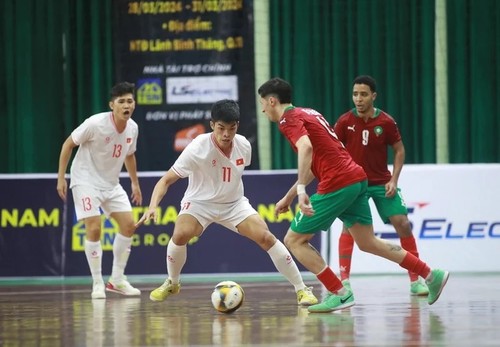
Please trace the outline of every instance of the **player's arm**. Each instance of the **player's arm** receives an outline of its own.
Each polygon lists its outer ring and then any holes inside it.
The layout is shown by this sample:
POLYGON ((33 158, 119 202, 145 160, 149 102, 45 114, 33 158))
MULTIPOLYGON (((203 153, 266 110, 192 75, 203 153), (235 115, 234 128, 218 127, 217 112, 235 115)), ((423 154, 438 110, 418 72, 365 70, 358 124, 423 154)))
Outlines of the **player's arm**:
POLYGON ((296 183, 296 190, 298 197, 299 206, 302 212, 306 215, 312 215, 314 212, 311 207, 309 197, 304 188, 315 178, 312 174, 311 169, 313 149, 311 142, 308 135, 302 135, 296 143, 298 154, 298 179, 296 183))
POLYGON ((164 174, 156 184, 153 191, 149 205, 148 211, 142 216, 138 224, 142 224, 145 220, 152 219, 156 221, 157 216, 156 211, 161 201, 167 192, 170 186, 174 183, 180 178, 175 172, 172 168, 164 174))
POLYGON ((138 205, 142 205, 142 195, 139 183, 137 172, 137 166, 135 154, 134 152, 133 154, 126 156, 124 163, 131 180, 131 188, 132 192, 131 196, 132 202, 138 205))
POLYGON ((59 158, 58 172, 57 187, 58 194, 63 201, 66 201, 67 191, 67 183, 65 177, 66 172, 67 168, 72 152, 73 148, 77 146, 70 135, 65 141, 62 146, 59 158))
MULTIPOLYGON (((298 179, 281 200, 276 203, 275 210, 275 216, 288 211, 290 206, 295 198, 298 194, 298 186, 300 184, 304 186, 299 189, 304 189, 315 178, 310 168, 312 160, 312 145, 307 135, 303 135, 296 143, 299 158, 298 161, 299 165, 298 172, 298 179)), ((309 198, 306 193, 305 199, 308 202, 302 203, 304 206, 309 204, 309 198)), ((300 205, 300 198, 299 200, 299 207, 300 205)))
POLYGON ((393 162, 393 171, 391 179, 386 185, 386 196, 391 197, 396 193, 398 184, 399 177, 403 167, 405 159, 405 150, 403 142, 400 140, 392 145, 394 155, 393 162))
POLYGON ((343 119, 345 118, 341 117, 340 117, 334 125, 333 130, 334 128, 334 132, 339 140, 345 145, 346 145, 345 127, 343 119))

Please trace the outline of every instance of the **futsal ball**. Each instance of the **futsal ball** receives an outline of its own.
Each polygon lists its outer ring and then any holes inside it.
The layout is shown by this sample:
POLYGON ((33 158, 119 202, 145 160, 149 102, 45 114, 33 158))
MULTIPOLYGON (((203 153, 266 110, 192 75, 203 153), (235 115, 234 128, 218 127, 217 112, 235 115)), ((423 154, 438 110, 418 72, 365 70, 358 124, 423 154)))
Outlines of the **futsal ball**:
POLYGON ((238 283, 231 281, 222 281, 216 285, 211 295, 211 299, 213 306, 217 311, 228 314, 233 312, 240 308, 243 303, 244 297, 244 292, 242 288, 238 283))

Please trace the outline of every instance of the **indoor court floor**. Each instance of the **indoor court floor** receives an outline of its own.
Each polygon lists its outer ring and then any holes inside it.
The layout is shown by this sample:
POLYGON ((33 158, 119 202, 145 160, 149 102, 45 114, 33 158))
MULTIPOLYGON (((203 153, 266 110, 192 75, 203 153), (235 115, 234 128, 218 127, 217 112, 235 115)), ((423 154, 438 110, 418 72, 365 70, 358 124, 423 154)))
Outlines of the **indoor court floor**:
MULTIPOLYGON (((500 346, 500 274, 452 274, 440 298, 432 307, 428 305, 426 299, 409 296, 409 280, 405 275, 353 276, 351 281, 357 305, 335 313, 309 314, 306 309, 297 306, 293 288, 279 277, 255 274, 247 275, 228 275, 221 277, 184 276, 181 293, 160 303, 149 301, 149 292, 163 282, 161 277, 128 276, 130 281, 143 291, 141 297, 125 297, 109 292, 105 300, 90 300, 90 278, 68 279, 0 279, 0 346, 10 347, 27 346, 93 346, 288 346, 500 346), (239 310, 229 315, 216 312, 211 306, 210 297, 213 286, 221 280, 236 280, 245 289, 245 302, 239 310)), ((313 286, 316 296, 322 296, 321 285, 312 277, 306 277, 306 283, 313 286)))

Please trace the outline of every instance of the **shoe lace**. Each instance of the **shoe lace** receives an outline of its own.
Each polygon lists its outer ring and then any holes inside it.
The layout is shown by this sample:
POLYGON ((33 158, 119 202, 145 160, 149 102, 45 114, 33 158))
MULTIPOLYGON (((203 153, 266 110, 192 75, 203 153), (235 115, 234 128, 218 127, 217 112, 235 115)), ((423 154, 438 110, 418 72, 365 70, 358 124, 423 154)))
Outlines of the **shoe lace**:
POLYGON ((167 280, 160 286, 159 290, 161 290, 163 292, 167 291, 168 292, 173 292, 175 286, 171 281, 167 280))

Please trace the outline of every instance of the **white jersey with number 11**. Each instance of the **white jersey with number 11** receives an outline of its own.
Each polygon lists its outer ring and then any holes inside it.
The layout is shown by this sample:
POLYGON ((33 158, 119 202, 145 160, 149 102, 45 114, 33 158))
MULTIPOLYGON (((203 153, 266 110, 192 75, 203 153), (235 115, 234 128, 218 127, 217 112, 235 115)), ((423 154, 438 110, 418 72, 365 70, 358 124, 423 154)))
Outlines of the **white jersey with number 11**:
POLYGON ((244 190, 242 180, 243 169, 251 163, 251 146, 248 140, 244 136, 237 134, 233 140, 233 147, 229 157, 224 154, 217 145, 212 133, 206 133, 198 136, 185 148, 172 167, 173 171, 181 178, 189 177, 189 183, 182 201, 194 201, 220 203, 231 203, 240 199, 244 194, 244 190))

